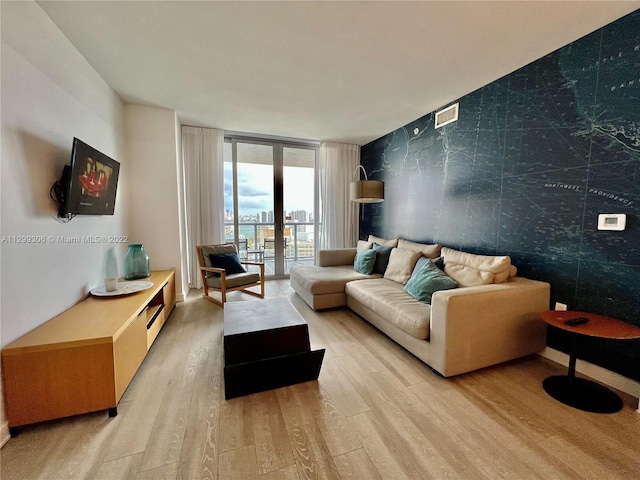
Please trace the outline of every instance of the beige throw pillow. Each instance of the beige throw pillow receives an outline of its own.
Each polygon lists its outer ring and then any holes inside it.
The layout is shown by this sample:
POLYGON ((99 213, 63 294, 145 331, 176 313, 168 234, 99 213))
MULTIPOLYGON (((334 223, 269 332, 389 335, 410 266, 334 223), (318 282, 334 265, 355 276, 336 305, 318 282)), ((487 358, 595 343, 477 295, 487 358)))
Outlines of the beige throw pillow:
POLYGON ((401 284, 406 284, 409 279, 410 278, 416 263, 422 255, 420 252, 398 248, 393 248, 390 253, 389 262, 383 277, 389 279, 401 284))
POLYGON ((422 244, 399 238, 398 243, 398 248, 421 252, 425 257, 430 258, 436 258, 440 256, 441 248, 442 248, 440 244, 422 244))
POLYGON ((444 259, 446 273, 446 264, 451 263, 467 266, 477 270, 492 273, 492 283, 501 283, 506 282, 514 271, 511 267, 511 260, 509 256, 493 256, 479 255, 462 252, 445 247, 443 247, 441 253, 444 259))
POLYGON ((362 250, 372 249, 373 248, 373 244, 372 242, 368 242, 361 240, 359 240, 357 244, 357 252, 359 252, 362 250))
POLYGON ((490 272, 476 269, 472 267, 452 262, 445 262, 445 273, 457 282, 460 287, 486 285, 494 283, 494 274, 490 272))
POLYGON ((375 243, 376 243, 381 246, 390 247, 397 247, 398 243, 398 238, 394 239, 388 240, 378 237, 371 235, 369 235, 368 240, 368 242, 375 243))

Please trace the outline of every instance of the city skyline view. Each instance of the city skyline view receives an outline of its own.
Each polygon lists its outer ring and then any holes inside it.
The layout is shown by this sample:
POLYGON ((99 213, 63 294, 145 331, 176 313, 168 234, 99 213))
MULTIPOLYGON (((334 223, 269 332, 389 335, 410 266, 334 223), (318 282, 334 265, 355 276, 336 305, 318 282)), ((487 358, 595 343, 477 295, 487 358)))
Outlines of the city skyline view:
MULTIPOLYGON (((274 211, 273 178, 273 169, 272 165, 246 164, 238 162, 238 201, 239 217, 257 216, 262 212, 274 211)), ((313 213, 314 169, 310 168, 284 166, 284 211, 289 212, 301 210, 313 213)), ((224 166, 225 186, 224 198, 225 212, 229 211, 233 212, 233 179, 231 162, 225 162, 224 166)))

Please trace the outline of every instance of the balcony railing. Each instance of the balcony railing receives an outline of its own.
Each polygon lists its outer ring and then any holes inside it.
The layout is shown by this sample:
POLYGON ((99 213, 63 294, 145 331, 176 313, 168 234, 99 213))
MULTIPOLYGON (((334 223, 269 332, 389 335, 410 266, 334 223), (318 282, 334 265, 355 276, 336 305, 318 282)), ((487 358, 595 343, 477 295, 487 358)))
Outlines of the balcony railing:
MULTIPOLYGON (((264 258, 266 273, 271 274, 275 273, 274 263, 275 250, 274 246, 275 228, 274 223, 248 222, 242 222, 238 224, 239 253, 240 257, 253 259, 264 258)), ((285 260, 285 274, 288 274, 290 267, 297 264, 313 265, 315 261, 314 223, 296 223, 286 223, 283 231, 285 260)), ((225 239, 229 242, 234 242, 234 224, 225 222, 225 239)))

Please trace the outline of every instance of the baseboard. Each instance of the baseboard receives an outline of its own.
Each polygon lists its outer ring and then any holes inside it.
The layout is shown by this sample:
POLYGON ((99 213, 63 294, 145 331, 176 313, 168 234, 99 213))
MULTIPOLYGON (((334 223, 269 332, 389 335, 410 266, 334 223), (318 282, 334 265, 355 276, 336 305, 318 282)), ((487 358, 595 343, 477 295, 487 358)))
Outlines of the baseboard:
MULTIPOLYGON (((635 381, 603 368, 580 359, 576 360, 576 371, 605 384, 635 397, 639 398, 637 413, 640 413, 640 382, 635 381)), ((560 364, 568 367, 569 361, 569 355, 547 346, 539 355, 560 364)))
POLYGON ((0 426, 0 448, 1 448, 7 443, 10 438, 10 434, 8 424, 8 422, 6 422, 0 426))
POLYGON ((176 297, 176 302, 184 302, 185 299, 185 295, 183 294, 177 294, 176 297))

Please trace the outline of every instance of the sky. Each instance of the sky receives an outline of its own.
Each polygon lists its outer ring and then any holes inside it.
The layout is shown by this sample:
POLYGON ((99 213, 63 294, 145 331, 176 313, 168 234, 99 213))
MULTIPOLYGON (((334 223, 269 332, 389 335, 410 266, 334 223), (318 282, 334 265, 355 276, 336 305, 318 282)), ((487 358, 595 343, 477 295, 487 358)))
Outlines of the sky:
MULTIPOLYGON (((238 181, 239 211, 241 216, 252 215, 265 211, 273 211, 273 167, 269 165, 251 164, 238 163, 238 181)), ((310 168, 290 167, 284 166, 284 208, 287 213, 296 210, 306 210, 308 214, 313 212, 313 192, 314 170, 310 168)), ((232 177, 231 162, 225 162, 225 210, 232 208, 233 202, 232 177)))

